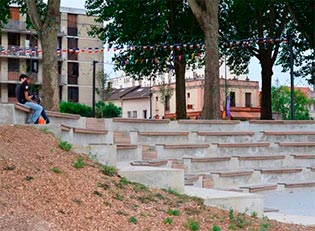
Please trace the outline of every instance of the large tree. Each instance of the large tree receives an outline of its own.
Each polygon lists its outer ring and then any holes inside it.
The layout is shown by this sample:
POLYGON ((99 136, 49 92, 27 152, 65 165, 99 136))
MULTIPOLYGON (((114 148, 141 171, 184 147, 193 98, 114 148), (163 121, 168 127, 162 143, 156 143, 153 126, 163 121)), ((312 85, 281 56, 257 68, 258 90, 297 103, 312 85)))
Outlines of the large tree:
POLYGON ((92 33, 105 42, 120 50, 119 54, 115 57, 117 69, 121 69, 136 79, 140 79, 144 76, 154 78, 159 74, 169 72, 169 69, 174 69, 176 77, 176 118, 181 119, 186 118, 185 74, 186 68, 191 65, 195 65, 198 58, 196 54, 201 52, 202 44, 204 40, 204 35, 189 6, 184 0, 162 0, 158 1, 144 0, 86 0, 86 7, 88 10, 88 15, 94 15, 98 16, 97 22, 105 22, 104 28, 94 28, 92 33))
POLYGON ((261 119, 272 119, 271 94, 271 84, 273 72, 273 66, 277 59, 280 47, 280 43, 275 40, 284 36, 285 29, 289 21, 288 11, 288 7, 283 1, 257 0, 221 0, 221 5, 220 29, 222 41, 231 41, 232 46, 229 45, 227 49, 223 53, 228 56, 227 63, 236 74, 246 73, 250 59, 254 57, 259 60, 261 67, 262 92, 261 107, 261 119), (245 43, 240 43, 236 42, 245 39, 252 40, 245 43))
POLYGON ((220 94, 219 71, 218 39, 219 23, 218 16, 219 4, 219 0, 188 0, 190 6, 202 29, 205 36, 205 75, 204 98, 204 103, 202 115, 202 119, 220 119, 220 94))
POLYGON ((42 71, 43 75, 42 88, 44 96, 43 99, 43 103, 46 109, 58 111, 59 107, 59 93, 58 76, 57 63, 58 59, 56 51, 57 45, 57 39, 60 22, 60 0, 48 0, 46 4, 41 0, 0 0, 0 25, 7 23, 10 16, 10 5, 14 4, 20 7, 20 11, 24 14, 26 14, 30 26, 37 31, 38 37, 41 43, 42 51, 42 71))

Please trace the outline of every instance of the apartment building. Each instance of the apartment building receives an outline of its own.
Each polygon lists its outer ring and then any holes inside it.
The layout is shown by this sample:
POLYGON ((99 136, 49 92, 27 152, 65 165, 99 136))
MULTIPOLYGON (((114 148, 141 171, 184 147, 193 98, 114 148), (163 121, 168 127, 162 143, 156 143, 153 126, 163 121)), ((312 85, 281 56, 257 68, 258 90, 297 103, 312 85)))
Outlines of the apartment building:
MULTIPOLYGON (((69 8, 61 7, 61 20, 58 38, 58 47, 55 48, 58 55, 58 65, 60 100, 65 101, 78 102, 90 105, 92 104, 93 61, 97 61, 96 72, 103 72, 103 54, 102 52, 103 42, 95 38, 89 36, 88 32, 92 25, 99 26, 103 25, 94 23, 94 17, 87 17, 85 11, 81 9, 69 8)), ((41 46, 36 31, 26 27, 25 18, 19 11, 18 7, 10 7, 11 17, 9 21, 3 28, 0 34, 0 103, 16 102, 15 95, 15 89, 20 73, 31 73, 35 78, 36 85, 40 86, 43 80, 41 63, 42 59, 41 46)), ((98 100, 97 94, 95 99, 98 100)))

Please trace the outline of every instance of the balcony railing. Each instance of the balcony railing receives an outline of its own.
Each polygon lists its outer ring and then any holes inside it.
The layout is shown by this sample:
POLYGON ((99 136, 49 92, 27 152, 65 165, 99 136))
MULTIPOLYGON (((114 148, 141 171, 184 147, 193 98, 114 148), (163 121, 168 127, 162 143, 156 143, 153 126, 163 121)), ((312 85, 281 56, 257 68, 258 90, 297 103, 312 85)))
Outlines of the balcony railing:
POLYGON ((39 58, 39 52, 37 47, 30 48, 20 47, 21 46, 8 45, 8 47, 7 48, 0 46, 0 56, 18 56, 16 57, 23 56, 30 57, 39 58))
POLYGON ((22 21, 14 20, 10 19, 7 24, 3 25, 3 29, 13 30, 17 30, 22 31, 27 30, 26 25, 26 23, 22 21))

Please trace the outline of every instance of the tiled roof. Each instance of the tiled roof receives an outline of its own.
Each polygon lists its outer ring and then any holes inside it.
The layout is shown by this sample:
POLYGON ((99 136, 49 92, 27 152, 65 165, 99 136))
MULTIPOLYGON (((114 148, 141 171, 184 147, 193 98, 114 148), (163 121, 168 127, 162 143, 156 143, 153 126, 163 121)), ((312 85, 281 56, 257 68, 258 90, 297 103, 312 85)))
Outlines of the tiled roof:
POLYGON ((112 89, 109 99, 111 100, 126 99, 131 99, 144 98, 149 97, 151 93, 150 88, 151 87, 145 87, 135 86, 137 87, 132 87, 117 89, 112 89))

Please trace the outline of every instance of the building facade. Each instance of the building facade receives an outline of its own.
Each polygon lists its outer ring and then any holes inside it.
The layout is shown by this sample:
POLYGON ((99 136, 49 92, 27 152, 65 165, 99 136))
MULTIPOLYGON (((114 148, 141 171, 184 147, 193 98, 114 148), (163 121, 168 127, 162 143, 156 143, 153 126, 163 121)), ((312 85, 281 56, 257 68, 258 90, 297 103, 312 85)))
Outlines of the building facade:
MULTIPOLYGON (((93 60, 99 63, 96 67, 96 72, 103 72, 103 53, 99 51, 103 48, 103 42, 89 36, 88 32, 92 25, 99 26, 103 26, 94 22, 94 17, 87 17, 85 11, 86 10, 61 7, 61 20, 58 38, 58 46, 56 50, 59 58, 58 65, 60 100, 65 101, 78 102, 90 105, 92 104, 92 89, 93 75, 93 60)), ((3 28, 0 35, 0 103, 15 102, 15 88, 18 81, 18 78, 21 73, 31 73, 35 78, 36 84, 40 86, 43 80, 41 63, 42 59, 42 48, 38 40, 37 31, 26 28, 26 17, 19 13, 19 8, 15 7, 10 8, 11 17, 9 21, 3 28)))

